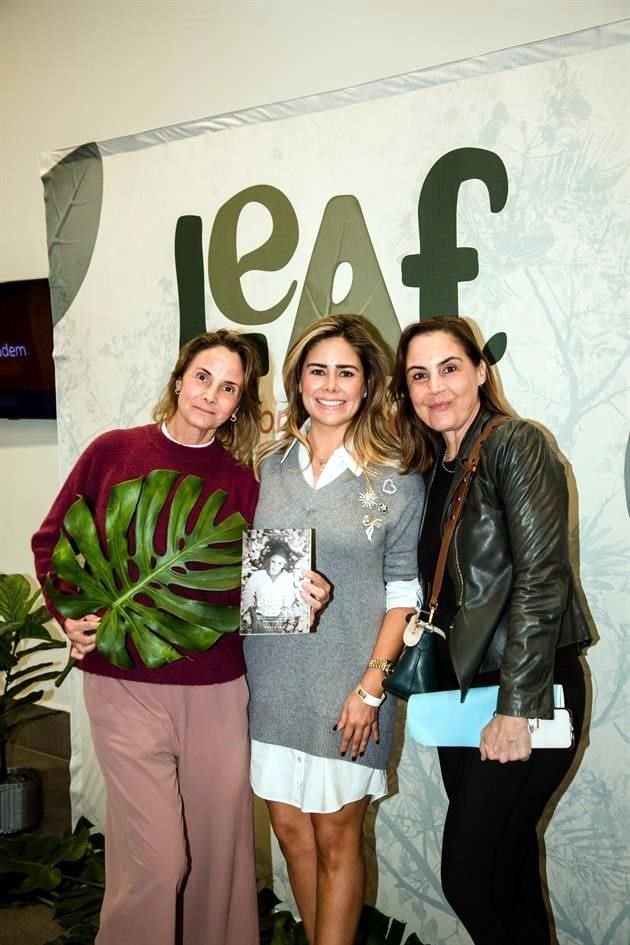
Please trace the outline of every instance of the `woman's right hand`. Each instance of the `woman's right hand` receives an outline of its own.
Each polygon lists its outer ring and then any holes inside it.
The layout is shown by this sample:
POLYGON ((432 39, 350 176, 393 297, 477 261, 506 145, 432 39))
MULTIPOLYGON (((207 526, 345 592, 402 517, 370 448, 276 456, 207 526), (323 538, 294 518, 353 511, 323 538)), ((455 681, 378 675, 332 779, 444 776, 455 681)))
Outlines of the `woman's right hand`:
POLYGON ((378 709, 367 705, 357 694, 355 690, 346 698, 333 731, 343 732, 343 736, 340 746, 340 755, 344 756, 349 748, 353 762, 359 756, 363 755, 371 737, 377 744, 379 740, 378 721, 378 709))
POLYGON ((528 761, 532 751, 530 733, 527 718, 507 716, 497 713, 481 732, 480 743, 480 755, 482 761, 490 760, 498 761, 502 764, 513 761, 528 761))
POLYGON ((96 631, 100 623, 101 618, 94 614, 89 614, 78 620, 67 618, 64 624, 64 630, 71 643, 70 655, 72 659, 81 660, 96 647, 95 637, 96 631))
POLYGON ((325 577, 318 572, 306 569, 301 572, 302 583, 300 590, 300 596, 310 605, 310 624, 313 625, 315 619, 319 614, 327 605, 330 599, 332 587, 325 577))

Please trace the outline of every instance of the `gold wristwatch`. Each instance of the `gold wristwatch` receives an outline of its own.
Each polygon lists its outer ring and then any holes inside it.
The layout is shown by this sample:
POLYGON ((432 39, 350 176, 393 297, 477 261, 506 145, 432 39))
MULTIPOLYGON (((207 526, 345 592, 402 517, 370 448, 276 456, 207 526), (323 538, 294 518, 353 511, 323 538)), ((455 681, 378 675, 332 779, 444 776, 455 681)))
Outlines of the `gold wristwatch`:
POLYGON ((368 661, 367 668, 370 669, 377 669, 381 671, 385 677, 389 677, 393 672, 395 668, 395 663, 389 659, 383 658, 373 658, 368 661))

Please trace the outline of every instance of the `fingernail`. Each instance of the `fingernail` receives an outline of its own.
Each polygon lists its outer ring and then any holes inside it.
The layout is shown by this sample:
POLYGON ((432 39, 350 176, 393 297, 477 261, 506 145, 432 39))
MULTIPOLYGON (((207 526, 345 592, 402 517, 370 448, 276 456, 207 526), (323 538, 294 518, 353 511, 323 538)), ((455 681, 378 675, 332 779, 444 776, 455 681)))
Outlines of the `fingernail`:
POLYGON ((346 753, 347 752, 343 751, 340 753, 342 757, 345 757, 346 753))
POLYGON ((359 754, 360 757, 363 757, 365 753, 364 751, 360 751, 359 754))
POLYGON ((336 724, 333 726, 333 730, 334 732, 337 731, 337 724, 336 724))

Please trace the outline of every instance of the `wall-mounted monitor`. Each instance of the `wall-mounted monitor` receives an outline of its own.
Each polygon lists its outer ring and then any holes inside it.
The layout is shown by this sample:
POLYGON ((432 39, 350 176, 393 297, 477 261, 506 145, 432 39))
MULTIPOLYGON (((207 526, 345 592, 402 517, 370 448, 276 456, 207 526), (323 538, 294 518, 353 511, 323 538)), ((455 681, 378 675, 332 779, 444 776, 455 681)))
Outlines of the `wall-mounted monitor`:
POLYGON ((49 284, 47 279, 30 280, 0 283, 0 418, 21 419, 51 419, 56 417, 54 364, 52 356, 53 344, 52 319, 49 284))

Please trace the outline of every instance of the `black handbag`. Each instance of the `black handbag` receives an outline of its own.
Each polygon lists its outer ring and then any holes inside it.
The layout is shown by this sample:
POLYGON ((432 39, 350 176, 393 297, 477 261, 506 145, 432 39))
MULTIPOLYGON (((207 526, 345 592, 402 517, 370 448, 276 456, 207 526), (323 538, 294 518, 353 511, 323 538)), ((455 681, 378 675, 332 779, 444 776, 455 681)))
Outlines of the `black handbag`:
POLYGON ((405 647, 393 671, 383 682, 384 691, 406 701, 414 694, 434 692, 437 688, 437 672, 435 652, 435 633, 445 638, 445 632, 433 624, 443 580, 448 552, 456 528, 462 513, 466 495, 478 464, 481 447, 493 430, 509 418, 496 415, 485 427, 473 446, 469 456, 463 463, 466 471, 453 497, 450 513, 444 531, 436 565, 428 611, 428 617, 425 621, 419 611, 412 615, 404 634, 405 647))
MULTIPOLYGON (((435 630, 425 627, 417 642, 406 646, 391 674, 383 680, 383 688, 388 693, 406 701, 412 694, 432 692, 437 689, 437 676, 435 654, 435 630)), ((418 614, 413 614, 410 622, 418 620, 418 614)))

